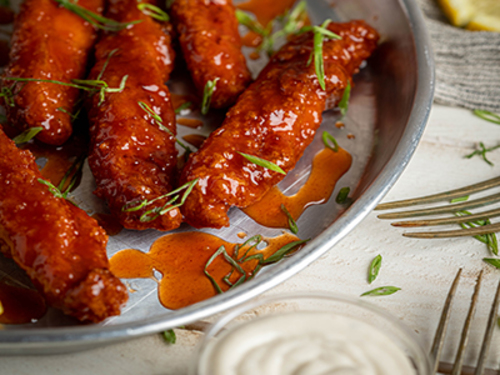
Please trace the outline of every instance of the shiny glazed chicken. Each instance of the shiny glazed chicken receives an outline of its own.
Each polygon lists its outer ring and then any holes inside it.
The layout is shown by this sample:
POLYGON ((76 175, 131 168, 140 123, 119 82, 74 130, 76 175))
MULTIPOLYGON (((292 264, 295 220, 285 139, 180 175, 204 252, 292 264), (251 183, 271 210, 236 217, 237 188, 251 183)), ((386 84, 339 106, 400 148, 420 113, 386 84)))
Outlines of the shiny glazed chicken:
POLYGON ((233 104, 251 81, 251 76, 246 64, 245 58, 241 51, 242 44, 238 28, 238 22, 235 15, 235 9, 230 0, 175 0, 172 5, 170 11, 179 36, 179 40, 183 53, 184 58, 200 96, 203 94, 206 83, 217 79, 216 88, 212 96, 210 106, 214 108, 225 108, 233 104))
MULTIPOLYGON (((23 78, 53 80, 68 83, 73 79, 83 79, 85 75, 90 51, 98 34, 93 26, 82 18, 59 5, 54 0, 26 0, 22 5, 21 10, 16 20, 11 43, 10 62, 3 75, 2 86, 12 89, 14 95, 12 106, 5 100, 8 122, 21 130, 34 127, 44 127, 36 137, 43 142, 53 145, 62 145, 72 134, 72 121, 71 117, 80 94, 79 89, 48 82, 15 82, 4 78, 23 78)), ((79 0, 79 5, 99 15, 103 9, 103 0, 79 0)))
MULTIPOLYGON (((140 210, 127 210, 138 206, 141 201, 156 199, 171 192, 177 160, 177 152, 175 146, 175 114, 168 89, 165 84, 173 67, 174 53, 171 47, 171 39, 167 24, 158 22, 138 9, 139 0, 110 0, 106 17, 121 22, 142 21, 118 32, 104 34, 96 46, 96 63, 91 72, 89 79, 102 79, 112 87, 119 87, 123 79, 127 77, 124 90, 116 93, 106 93, 102 104, 99 94, 95 94, 88 100, 91 140, 89 163, 97 184, 96 195, 106 201, 113 215, 119 218, 121 224, 127 229, 144 229, 151 228, 165 231, 177 228, 182 220, 178 207, 152 220, 157 214, 148 215, 147 211, 164 206, 171 197, 160 199, 140 210), (150 110, 162 120, 155 120, 150 110)), ((155 0, 147 3, 156 4, 155 0)))
POLYGON ((28 274, 36 288, 40 291, 49 304, 82 321, 99 322, 108 317, 119 314, 121 306, 128 300, 127 290, 120 280, 111 274, 106 253, 107 236, 102 228, 82 210, 63 198, 58 198, 43 184, 37 181, 42 178, 34 159, 29 151, 21 151, 3 132, 0 127, 0 202, 0 250, 5 256, 10 257, 28 274))
POLYGON ((283 175, 250 162, 239 153, 244 153, 272 162, 287 172, 292 169, 312 140, 322 120, 322 112, 333 103, 338 103, 348 82, 364 60, 369 57, 377 45, 378 35, 375 30, 362 21, 353 21, 347 23, 327 25, 329 30, 341 36, 342 40, 323 40, 323 50, 326 90, 322 90, 316 75, 314 63, 307 65, 313 48, 313 33, 309 32, 296 36, 275 54, 256 80, 239 98, 235 106, 230 109, 222 126, 210 135, 200 150, 191 156, 181 175, 181 184, 199 178, 198 183, 182 208, 185 219, 189 224, 197 228, 206 227, 220 228, 229 225, 228 211, 231 206, 246 207, 262 198, 269 189, 283 179, 283 175))

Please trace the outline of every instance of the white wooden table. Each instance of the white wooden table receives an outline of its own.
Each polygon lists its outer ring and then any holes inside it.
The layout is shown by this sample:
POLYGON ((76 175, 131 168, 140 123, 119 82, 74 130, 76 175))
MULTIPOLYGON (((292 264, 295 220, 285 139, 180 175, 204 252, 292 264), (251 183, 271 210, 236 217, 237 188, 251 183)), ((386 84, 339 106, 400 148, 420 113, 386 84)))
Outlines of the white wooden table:
MULTIPOLYGON (((391 227, 388 222, 377 219, 372 212, 357 228, 327 254, 303 271, 275 289, 271 290, 268 294, 296 291, 321 290, 356 296, 376 286, 391 285, 402 287, 401 291, 391 296, 373 297, 369 300, 397 316, 417 333, 425 347, 429 348, 444 300, 458 267, 464 267, 463 277, 457 295, 453 311, 444 357, 449 363, 453 360, 460 332, 469 304, 475 278, 480 269, 484 268, 485 276, 465 363, 475 364, 496 284, 500 278, 500 271, 484 263, 481 258, 489 255, 485 245, 472 238, 437 240, 416 240, 402 237, 402 229, 391 227), (367 266, 377 254, 383 255, 383 263, 378 279, 370 286, 366 283, 367 266)), ((431 117, 423 138, 410 164, 385 201, 417 196, 455 188, 497 176, 500 166, 500 149, 488 155, 495 166, 490 166, 478 157, 466 160, 463 156, 471 152, 480 140, 488 147, 500 143, 500 126, 483 121, 466 110, 435 105, 432 110, 431 117)), ((30 375, 59 374, 85 375, 94 374, 147 375, 186 374, 186 369, 193 360, 192 354, 201 334, 197 332, 177 330, 177 344, 167 346, 158 334, 81 353, 43 357, 0 357, 0 374, 30 375)), ((499 368, 500 332, 496 332, 487 367, 499 368)))

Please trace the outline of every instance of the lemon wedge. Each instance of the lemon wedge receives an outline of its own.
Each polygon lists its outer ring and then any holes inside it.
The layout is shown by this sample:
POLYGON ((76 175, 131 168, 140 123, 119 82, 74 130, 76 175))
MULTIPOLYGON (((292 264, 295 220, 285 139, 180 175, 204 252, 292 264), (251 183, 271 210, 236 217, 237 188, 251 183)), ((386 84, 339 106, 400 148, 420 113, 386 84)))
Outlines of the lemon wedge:
POLYGON ((500 0, 438 0, 444 12, 453 25, 463 27, 465 27, 470 30, 485 31, 491 31, 500 32, 500 0))

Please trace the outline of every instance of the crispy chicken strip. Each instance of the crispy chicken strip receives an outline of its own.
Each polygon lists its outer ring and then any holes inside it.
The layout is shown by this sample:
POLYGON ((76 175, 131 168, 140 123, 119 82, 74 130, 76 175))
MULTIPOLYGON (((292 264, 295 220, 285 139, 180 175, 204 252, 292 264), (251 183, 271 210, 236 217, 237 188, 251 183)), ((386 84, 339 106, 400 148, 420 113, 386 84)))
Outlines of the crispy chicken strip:
MULTIPOLYGON (((96 38, 96 31, 93 26, 77 15, 62 7, 52 0, 26 0, 22 5, 20 13, 16 18, 10 55, 10 62, 4 74, 4 78, 18 77, 60 81, 70 83, 72 79, 81 79, 85 76, 88 56, 96 38)), ((62 145, 72 134, 71 115, 80 94, 78 89, 47 82, 16 82, 3 80, 2 84, 4 88, 11 88, 15 85, 13 107, 6 101, 6 108, 9 122, 21 130, 33 127, 44 127, 36 137, 43 142, 54 145, 62 145)), ((99 14, 102 12, 103 0, 80 0, 77 4, 99 14)))
POLYGON ((96 79, 99 75, 113 87, 118 87, 124 76, 128 76, 125 89, 118 93, 107 93, 102 104, 98 94, 89 99, 89 116, 91 123, 91 147, 89 163, 97 184, 96 194, 107 202, 112 214, 118 217, 123 227, 131 229, 143 229, 152 228, 165 231, 178 228, 182 218, 178 207, 153 220, 144 221, 156 215, 148 215, 141 220, 141 216, 155 207, 162 207, 171 197, 158 200, 138 211, 123 211, 124 207, 136 207, 142 199, 153 200, 170 192, 177 159, 175 144, 175 114, 168 89, 165 84, 171 72, 174 56, 167 24, 157 22, 137 8, 139 0, 111 0, 106 16, 119 22, 143 21, 120 31, 104 35, 96 47, 96 62, 89 79, 96 79), (161 127, 147 111, 138 104, 143 102, 162 119, 161 127))
POLYGON ((7 256, 13 258, 18 265, 26 271, 36 287, 44 296, 49 304, 83 321, 98 322, 110 316, 119 315, 121 306, 128 300, 127 290, 118 278, 111 274, 106 253, 107 236, 102 228, 82 210, 62 198, 57 198, 37 179, 42 179, 34 158, 29 151, 21 151, 3 132, 0 127, 0 202, 0 250, 7 256))
POLYGON ((283 179, 283 175, 252 163, 238 153, 250 154, 277 164, 286 172, 292 169, 312 140, 322 121, 322 113, 325 108, 339 101, 351 76, 376 47, 378 38, 377 32, 362 21, 353 21, 345 24, 329 24, 328 29, 342 36, 342 40, 324 40, 323 45, 326 91, 322 90, 316 75, 314 63, 307 65, 313 46, 313 34, 309 32, 295 37, 276 53, 254 83, 241 95, 236 104, 229 112, 221 128, 211 134, 200 150, 191 156, 182 173, 181 184, 199 177, 199 181, 183 207, 184 219, 194 227, 211 227, 218 228, 229 225, 228 211, 231 206, 245 207, 259 200, 273 186, 283 179))
POLYGON ((242 44, 238 30, 238 22, 235 15, 235 8, 230 0, 175 0, 170 8, 179 37, 180 44, 189 70, 200 95, 203 95, 204 88, 207 82, 218 78, 215 91, 211 100, 211 108, 225 108, 233 104, 251 81, 251 76, 244 57, 241 51, 242 44))

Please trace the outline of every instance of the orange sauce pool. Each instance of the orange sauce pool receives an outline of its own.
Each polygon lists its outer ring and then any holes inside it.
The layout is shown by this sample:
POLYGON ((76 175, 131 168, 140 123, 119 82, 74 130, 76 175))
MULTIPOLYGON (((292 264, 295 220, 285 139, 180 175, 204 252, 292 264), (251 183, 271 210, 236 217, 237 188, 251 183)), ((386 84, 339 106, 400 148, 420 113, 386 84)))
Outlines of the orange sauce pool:
POLYGON ((0 315, 0 324, 22 324, 31 323, 41 318, 45 313, 47 308, 43 297, 35 290, 12 285, 4 282, 0 282, 0 302, 1 306, 0 311, 4 310, 0 315))
POLYGON ((286 196, 275 186, 259 201, 248 207, 243 210, 247 215, 260 224, 267 227, 280 228, 289 228, 288 218, 281 208, 282 203, 296 221, 308 206, 326 203, 334 191, 337 182, 350 168, 352 161, 351 155, 343 149, 339 148, 339 152, 335 152, 328 148, 325 148, 316 155, 313 160, 311 173, 305 185, 294 196, 286 196))
MULTIPOLYGON (((205 268, 210 259, 222 245, 231 258, 236 258, 234 252, 236 244, 227 242, 216 236, 200 232, 184 232, 165 235, 154 242, 148 253, 133 249, 123 250, 115 254, 110 260, 110 271, 119 278, 153 278, 155 270, 163 275, 159 283, 158 294, 161 304, 168 309, 178 309, 210 298, 218 294, 217 288, 205 273, 205 268)), ((227 291, 231 286, 222 279, 229 274, 228 281, 234 284, 243 275, 238 271, 227 261, 222 254, 213 259, 207 268, 209 274, 223 291, 227 291)), ((258 254, 262 254, 263 259, 268 259, 285 245, 300 240, 295 236, 288 233, 276 237, 263 239, 267 244, 265 248, 259 250, 255 247, 243 246, 238 252, 238 257, 240 261, 248 250, 247 256, 258 254)), ((246 281, 255 275, 260 267, 258 258, 239 263, 245 274, 246 281)))
POLYGON ((181 118, 177 118, 176 120, 177 124, 185 126, 192 128, 199 128, 203 126, 203 122, 199 120, 195 119, 181 118))
POLYGON ((250 0, 248 1, 237 5, 238 8, 247 11, 252 12, 260 23, 261 25, 265 26, 271 21, 278 16, 282 14, 289 9, 292 8, 296 1, 297 0, 250 0))
POLYGON ((192 145, 197 148, 200 148, 203 143, 207 138, 207 137, 202 135, 196 134, 189 134, 182 137, 183 139, 184 140, 192 145))

